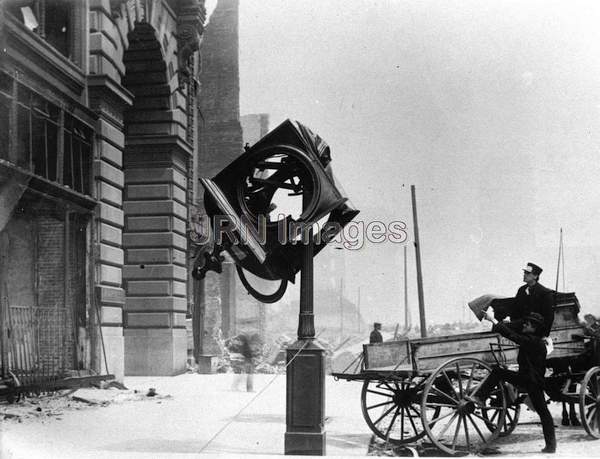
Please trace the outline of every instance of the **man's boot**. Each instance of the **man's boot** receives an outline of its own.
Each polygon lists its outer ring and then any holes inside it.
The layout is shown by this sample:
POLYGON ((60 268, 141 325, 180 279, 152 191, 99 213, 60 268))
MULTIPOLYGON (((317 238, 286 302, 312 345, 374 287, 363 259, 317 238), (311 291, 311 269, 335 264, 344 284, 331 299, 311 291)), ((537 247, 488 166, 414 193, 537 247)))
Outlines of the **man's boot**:
POLYGON ((569 414, 570 422, 572 426, 580 426, 581 424, 577 417, 574 404, 570 403, 569 406, 569 414))
POLYGON ((556 451, 556 439, 554 429, 553 431, 553 428, 551 432, 545 431, 544 433, 544 437, 546 445, 541 451, 543 453, 549 454, 557 452, 556 451))
POLYGON ((562 420, 561 422, 562 426, 569 426, 570 424, 569 418, 569 414, 566 407, 566 403, 564 402, 562 402, 562 420))

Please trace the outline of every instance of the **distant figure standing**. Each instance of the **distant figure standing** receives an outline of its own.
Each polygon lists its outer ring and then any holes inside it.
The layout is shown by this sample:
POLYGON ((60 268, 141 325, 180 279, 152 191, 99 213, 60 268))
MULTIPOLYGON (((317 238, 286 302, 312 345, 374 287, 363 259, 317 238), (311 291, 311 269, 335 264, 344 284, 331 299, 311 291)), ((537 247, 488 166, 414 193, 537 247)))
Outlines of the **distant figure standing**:
POLYGON ((374 325, 374 329, 371 331, 369 341, 370 344, 378 343, 382 343, 384 341, 380 332, 381 328, 381 323, 375 322, 374 325))

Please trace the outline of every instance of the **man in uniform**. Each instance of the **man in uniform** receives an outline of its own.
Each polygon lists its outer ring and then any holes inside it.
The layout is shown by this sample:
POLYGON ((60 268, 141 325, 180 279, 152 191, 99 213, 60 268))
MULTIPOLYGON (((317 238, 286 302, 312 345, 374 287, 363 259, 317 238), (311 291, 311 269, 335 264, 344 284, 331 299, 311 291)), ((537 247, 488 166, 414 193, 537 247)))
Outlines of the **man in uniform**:
POLYGON ((506 316, 510 316, 510 322, 508 326, 515 331, 521 331, 523 318, 533 312, 540 314, 543 318, 543 324, 540 331, 542 337, 548 337, 554 320, 554 311, 553 307, 555 302, 554 292, 539 283, 539 277, 543 270, 537 265, 533 263, 528 263, 523 270, 523 281, 526 283, 518 289, 514 302, 508 310, 501 312, 496 310, 495 317, 498 320, 503 320, 506 316))
POLYGON ((369 343, 372 344, 377 343, 381 343, 384 341, 380 332, 381 328, 381 323, 375 322, 374 325, 374 329, 371 331, 370 336, 369 343))
POLYGON ((483 407, 492 389, 498 385, 499 381, 505 381, 527 392, 531 400, 533 407, 540 417, 545 441, 545 447, 541 452, 546 453, 554 453, 556 449, 556 439, 553 419, 548 409, 544 396, 546 345, 541 335, 545 323, 541 314, 534 312, 530 313, 520 320, 521 330, 515 332, 514 327, 509 327, 504 323, 497 321, 489 309, 485 314, 484 319, 493 323, 492 331, 498 333, 517 344, 519 348, 517 360, 519 365, 517 373, 499 366, 495 366, 490 374, 475 390, 468 398, 483 407))

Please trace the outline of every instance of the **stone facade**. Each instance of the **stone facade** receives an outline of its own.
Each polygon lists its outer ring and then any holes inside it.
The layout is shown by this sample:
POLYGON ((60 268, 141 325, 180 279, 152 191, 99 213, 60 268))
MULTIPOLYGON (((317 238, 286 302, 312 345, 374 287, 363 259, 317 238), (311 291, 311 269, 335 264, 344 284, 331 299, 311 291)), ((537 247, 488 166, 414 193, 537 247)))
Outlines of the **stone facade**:
MULTIPOLYGON (((188 304, 187 241, 186 234, 192 205, 196 201, 195 168, 198 163, 197 114, 199 50, 205 17, 204 0, 87 0, 79 2, 37 0, 23 8, 17 1, 0 4, 0 68, 2 80, 14 85, 0 88, 3 96, 0 102, 17 106, 23 88, 52 105, 47 122, 63 134, 74 123, 81 123, 82 128, 72 128, 73 135, 92 140, 91 157, 77 155, 60 134, 45 158, 66 175, 54 177, 49 167, 39 172, 39 150, 24 151, 17 137, 7 143, 11 148, 1 152, 0 192, 8 193, 5 184, 19 174, 30 178, 26 194, 42 191, 55 197, 62 206, 70 206, 89 216, 84 266, 89 266, 89 282, 83 281, 87 316, 94 317, 96 307, 99 311, 104 352, 97 343, 92 346, 96 370, 117 375, 170 375, 185 372, 187 355, 185 320, 188 304), (63 32, 52 25, 62 18, 66 21, 63 32), (81 178, 81 189, 68 180, 81 178), (89 137, 81 133, 89 129, 89 137)), ((9 117, 0 121, 21 133, 27 124, 9 117)))

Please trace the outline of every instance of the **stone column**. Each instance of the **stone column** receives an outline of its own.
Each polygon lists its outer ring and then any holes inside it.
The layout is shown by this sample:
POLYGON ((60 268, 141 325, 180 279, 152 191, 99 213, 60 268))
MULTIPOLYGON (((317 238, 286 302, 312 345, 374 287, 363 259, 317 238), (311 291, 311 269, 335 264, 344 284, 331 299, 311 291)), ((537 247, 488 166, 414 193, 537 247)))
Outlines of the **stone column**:
POLYGON ((126 216, 123 240, 126 251, 125 264, 123 273, 127 288, 125 315, 125 371, 127 375, 171 375, 185 372, 187 356, 187 344, 185 320, 187 310, 186 223, 187 218, 186 195, 187 182, 185 165, 190 151, 182 144, 175 146, 166 138, 157 137, 150 139, 137 138, 128 143, 125 169, 126 197, 123 205, 126 216))
POLYGON ((95 300, 100 311, 102 333, 106 355, 106 363, 103 355, 100 356, 100 371, 112 373, 121 381, 124 375, 123 355, 124 351, 122 312, 125 301, 125 295, 122 283, 122 269, 124 261, 124 254, 122 246, 122 231, 124 224, 124 216, 122 208, 122 193, 124 185, 123 160, 124 137, 122 113, 124 108, 132 103, 132 95, 112 80, 103 75, 89 76, 88 84, 90 99, 90 105, 99 115, 96 128, 96 145, 94 162, 95 194, 100 203, 95 215, 94 234, 96 267, 95 282, 95 300))

